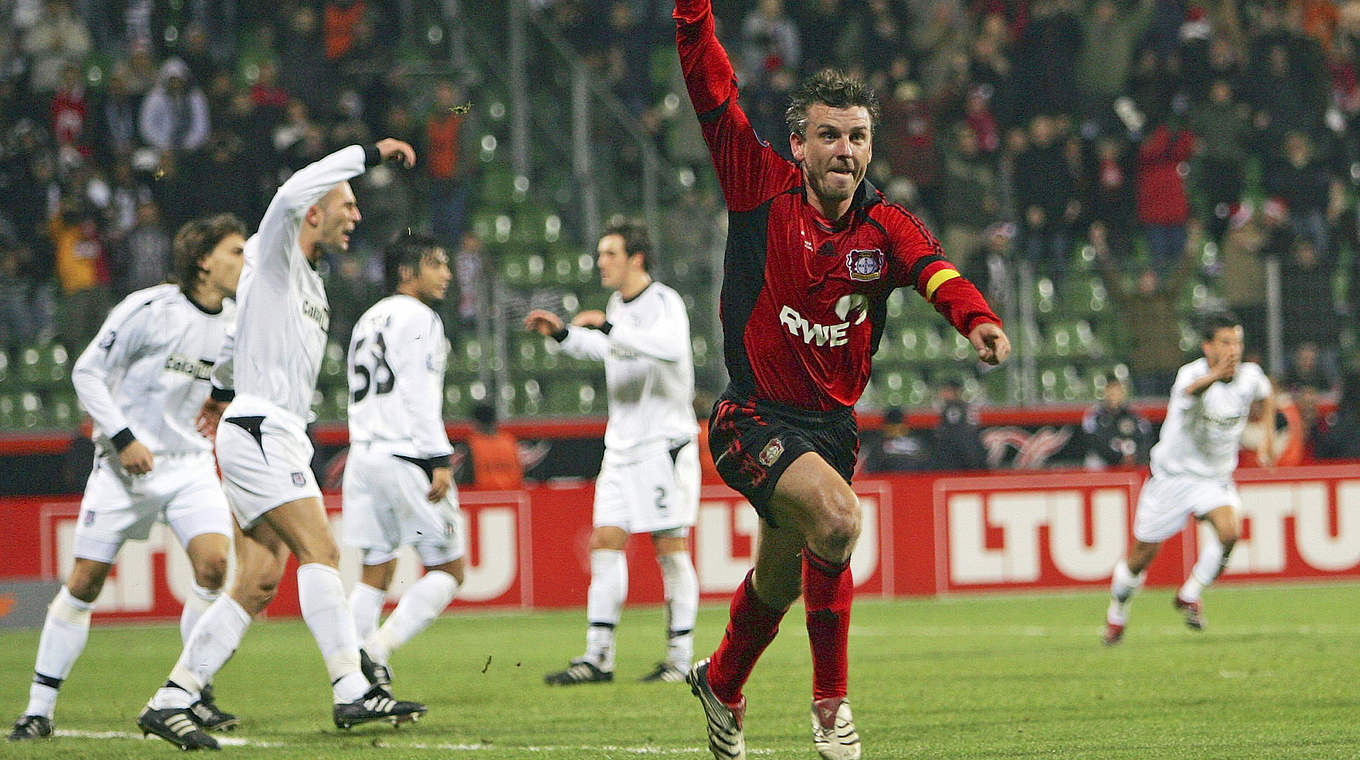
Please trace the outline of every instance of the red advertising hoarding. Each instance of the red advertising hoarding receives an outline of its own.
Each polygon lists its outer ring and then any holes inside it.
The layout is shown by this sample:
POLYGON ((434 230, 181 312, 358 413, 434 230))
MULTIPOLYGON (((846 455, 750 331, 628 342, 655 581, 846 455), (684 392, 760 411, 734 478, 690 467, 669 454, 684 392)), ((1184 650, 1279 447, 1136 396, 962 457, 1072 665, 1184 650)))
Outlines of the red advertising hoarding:
MULTIPOLYGON (((851 564, 859 596, 925 595, 962 592, 1103 587, 1126 546, 1143 472, 1045 472, 1032 474, 926 474, 865 477, 854 485, 864 510, 862 534, 851 564)), ((589 581, 588 546, 593 486, 584 484, 538 486, 519 492, 462 492, 469 548, 466 581, 452 609, 583 606, 589 581)), ((1360 470, 1353 465, 1239 471, 1245 529, 1223 580, 1360 579, 1360 470)), ((128 543, 97 605, 97 620, 143 620, 176 618, 191 579, 188 563, 168 530, 158 525, 147 541, 128 543)), ((0 579, 59 579, 69 567, 79 498, 0 498, 6 526, 0 539, 0 579)), ((695 563, 704 600, 725 599, 749 570, 759 519, 741 496, 723 486, 704 486, 694 536, 695 563)), ((1150 585, 1180 583, 1193 561, 1198 534, 1194 527, 1168 542, 1150 570, 1150 585)), ((630 542, 630 603, 660 603, 663 589, 648 541, 630 542)), ((295 587, 290 571, 269 615, 298 615, 295 587)), ((414 553, 403 553, 393 588, 394 597, 420 573, 414 553)), ((358 577, 358 553, 344 551, 341 570, 348 584, 358 577)), ((339 527, 339 496, 326 498, 335 528, 339 527)))

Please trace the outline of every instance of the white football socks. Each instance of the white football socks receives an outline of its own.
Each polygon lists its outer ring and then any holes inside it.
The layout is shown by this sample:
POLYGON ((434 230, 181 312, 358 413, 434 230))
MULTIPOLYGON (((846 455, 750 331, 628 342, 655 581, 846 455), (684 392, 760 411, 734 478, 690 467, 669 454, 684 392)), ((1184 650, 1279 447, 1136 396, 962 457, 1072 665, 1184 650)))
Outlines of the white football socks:
POLYGON ((46 684, 36 680, 31 684, 29 702, 24 714, 41 715, 50 719, 53 715, 60 682, 65 680, 86 644, 93 605, 75 598, 63 584, 49 607, 40 638, 34 671, 46 684))
POLYGON ((364 648, 375 661, 385 664, 395 650, 425 628, 447 608, 459 589, 458 581, 450 574, 443 571, 435 570, 426 573, 403 594, 398 605, 378 630, 366 638, 364 648))
POLYGON ((1141 573, 1136 576, 1132 574, 1125 559, 1121 559, 1115 567, 1113 572, 1111 584, 1111 600, 1107 615, 1107 621, 1117 625, 1122 625, 1126 623, 1128 616, 1128 610, 1133 596, 1144 583, 1146 573, 1141 573))
POLYGON ((313 635, 327 667, 336 704, 357 701, 370 687, 360 670, 359 643, 354 622, 338 571, 334 568, 318 563, 309 563, 299 567, 297 573, 299 601, 303 617, 313 635))
POLYGON ((185 601, 180 620, 181 642, 187 644, 197 622, 206 611, 220 596, 220 590, 208 590, 193 582, 189 596, 185 601))
POLYGON ((615 627, 620 619, 621 611, 628 589, 628 570, 626 556, 623 551, 598 549, 591 552, 591 581, 588 593, 587 615, 590 625, 588 629, 586 658, 602 670, 612 671, 614 664, 615 627))
POLYGON ((693 631, 697 617, 698 599, 698 581, 691 557, 686 550, 657 556, 662 573, 666 606, 668 645, 665 661, 687 671, 693 656, 693 631))
POLYGON ((1198 601, 1204 589, 1218 577, 1226 563, 1224 547, 1217 535, 1216 531, 1212 529, 1205 531, 1206 537, 1200 548, 1199 556, 1190 574, 1178 592, 1178 596, 1183 600, 1189 602, 1198 601))
POLYGON ((187 708, 235 652, 251 622, 250 614, 228 594, 222 594, 200 617, 168 679, 182 688, 161 687, 148 704, 154 709, 187 708))
POLYGON ((368 638, 377 630, 382 608, 385 602, 386 594, 384 590, 373 587, 358 581, 351 590, 349 598, 349 604, 355 621, 356 633, 361 640, 368 638))

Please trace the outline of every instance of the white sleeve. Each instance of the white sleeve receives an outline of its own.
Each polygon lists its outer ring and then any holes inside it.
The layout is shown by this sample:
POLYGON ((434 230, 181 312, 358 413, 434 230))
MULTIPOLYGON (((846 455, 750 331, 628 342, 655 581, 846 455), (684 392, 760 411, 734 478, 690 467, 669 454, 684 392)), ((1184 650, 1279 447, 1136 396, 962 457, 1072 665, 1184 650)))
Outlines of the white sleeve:
POLYGON ((603 361, 609 356, 609 337, 597 329, 574 326, 567 326, 567 337, 559 344, 564 353, 575 358, 603 361))
POLYGON ((1198 379, 1202 375, 1194 371, 1195 363, 1181 367, 1177 374, 1171 391, 1168 405, 1178 407, 1184 411, 1192 409, 1202 401, 1202 395, 1193 395, 1186 392, 1187 387, 1198 379))
POLYGON ((443 378, 444 357, 439 354, 444 351, 444 334, 437 316, 430 314, 427 320, 421 318, 407 319, 399 328, 388 351, 396 360, 392 369, 399 379, 395 386, 411 425, 412 437, 418 454, 425 458, 450 455, 452 450, 442 418, 443 378))
POLYGON ((281 284, 286 287, 290 253, 301 217, 334 186, 365 171, 365 149, 356 144, 335 152, 297 171, 278 189, 262 219, 254 239, 258 238, 253 257, 247 246, 247 260, 256 270, 255 276, 277 288, 281 284))
MULTIPOLYGON (((214 389, 234 390, 234 354, 239 312, 238 308, 237 316, 227 328, 210 376, 211 385, 214 389)), ((244 246, 245 261, 238 280, 235 302, 239 305, 242 301, 253 276, 253 268, 250 263, 253 257, 252 250, 258 243, 258 236, 252 236, 244 246)))
POLYGON ((689 329, 688 317, 682 301, 678 298, 667 296, 660 299, 661 309, 655 320, 648 325, 640 326, 613 324, 607 338, 636 353, 666 362, 679 362, 691 348, 688 343, 689 329))
POLYGON ((1272 384, 1269 378, 1263 370, 1259 370, 1258 378, 1258 387, 1255 392, 1254 400, 1262 400, 1270 396, 1273 390, 1272 384))
POLYGON ((149 325, 152 310, 146 302, 129 303, 125 301, 109 314, 96 337, 84 350, 73 365, 72 380, 79 401, 101 431, 111 437, 128 427, 126 416, 114 401, 110 386, 110 375, 121 369, 125 370, 142 347, 149 325))

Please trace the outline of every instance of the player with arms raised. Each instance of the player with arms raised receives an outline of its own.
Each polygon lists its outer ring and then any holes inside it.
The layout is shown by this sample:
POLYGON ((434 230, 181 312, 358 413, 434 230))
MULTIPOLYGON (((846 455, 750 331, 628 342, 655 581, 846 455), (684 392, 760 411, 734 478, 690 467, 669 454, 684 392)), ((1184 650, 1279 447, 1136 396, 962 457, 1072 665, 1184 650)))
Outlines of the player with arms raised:
POLYGON ((387 687, 392 679, 387 663, 391 652, 428 626, 451 602, 464 578, 464 545, 450 463, 452 450, 441 415, 447 347, 442 321, 432 307, 444 298, 452 276, 444 247, 432 238, 406 234, 389 244, 385 258, 386 280, 394 294, 375 303, 358 319, 350 341, 348 367, 350 395, 348 421, 351 443, 342 482, 345 542, 362 552, 361 578, 351 590, 350 604, 362 643, 361 663, 372 681, 387 687), (410 589, 380 628, 377 622, 396 568, 396 551, 403 545, 415 546, 426 572, 410 589))
POLYGON ((849 485, 858 446, 854 406, 869 379, 871 358, 885 326, 887 296, 897 287, 912 287, 972 343, 980 359, 995 365, 1011 350, 999 320, 973 285, 945 258, 937 242, 914 215, 888 201, 865 180, 879 108, 875 94, 858 80, 833 71, 821 71, 796 87, 786 117, 794 163, 787 162, 759 138, 739 105, 733 67, 715 35, 711 0, 677 0, 674 13, 682 71, 725 197, 730 219, 721 300, 725 360, 731 382, 714 409, 710 424, 710 447, 723 480, 746 496, 762 517, 753 570, 731 600, 731 619, 717 651, 693 667, 689 680, 707 715, 710 748, 717 759, 745 757, 743 686, 791 603, 803 594, 813 662, 812 724, 814 744, 823 758, 859 758, 860 744, 847 699, 847 638, 853 589, 849 561, 860 531, 861 507, 849 485))
POLYGON ((324 658, 333 690, 333 720, 340 728, 370 720, 411 718, 425 712, 422 704, 395 700, 382 685, 371 684, 362 672, 358 637, 338 571, 339 555, 310 465, 313 448, 304 430, 327 340, 330 310, 317 264, 326 251, 346 252, 350 234, 361 218, 349 180, 384 159, 399 159, 408 167, 414 165, 415 153, 407 143, 388 138, 372 146, 349 146, 299 170, 279 188, 256 232, 246 243, 243 281, 232 355, 217 362, 211 402, 205 406, 203 429, 215 434, 224 490, 243 534, 237 542, 237 577, 232 589, 205 611, 168 678, 136 720, 139 727, 185 749, 216 748, 218 743, 200 729, 187 708, 238 646, 253 617, 263 611, 272 600, 290 553, 298 559, 297 582, 301 612, 324 658), (224 411, 219 404, 231 397, 224 411))
POLYGON ((1241 530, 1241 501, 1232 479, 1242 438, 1253 405, 1260 401, 1264 433, 1257 454, 1263 465, 1272 460, 1274 407, 1271 384, 1259 365, 1242 361, 1243 329, 1235 316, 1220 312, 1205 317, 1201 348, 1205 356, 1179 368, 1157 444, 1151 450, 1151 477, 1143 484, 1135 514, 1133 546, 1113 571, 1110 602, 1102 639, 1108 646, 1121 642, 1132 597, 1144 582, 1144 572, 1163 542, 1183 530, 1190 515, 1210 525, 1196 563, 1172 602, 1192 630, 1204 629, 1201 592, 1222 573, 1241 530))

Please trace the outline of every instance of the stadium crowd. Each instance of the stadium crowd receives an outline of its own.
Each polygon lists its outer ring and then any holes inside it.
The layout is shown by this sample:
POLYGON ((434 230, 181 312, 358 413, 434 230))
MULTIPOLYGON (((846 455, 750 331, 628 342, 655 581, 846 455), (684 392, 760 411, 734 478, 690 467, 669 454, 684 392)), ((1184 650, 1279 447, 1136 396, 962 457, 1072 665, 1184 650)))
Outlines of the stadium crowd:
MULTIPOLYGON (((1163 395, 1181 358, 1176 320, 1150 318, 1176 307, 1191 279, 1242 316, 1250 351, 1261 353, 1266 332, 1265 261, 1281 263, 1286 383, 1301 398, 1336 392, 1352 359, 1343 328, 1360 305, 1360 217, 1355 200, 1360 174, 1360 2, 1187 0, 724 0, 717 3, 721 37, 734 53, 747 113, 776 148, 787 151, 782 114, 789 89, 800 76, 830 64, 862 72, 882 95, 885 113, 869 180, 928 220, 953 260, 998 303, 1014 297, 1007 272, 1026 261, 1062 295, 1062 281, 1080 267, 1104 277, 1125 329, 1133 396, 1163 395)), ((380 167, 355 184, 366 211, 353 246, 360 255, 328 262, 338 336, 381 288, 375 252, 396 230, 421 225, 451 244, 456 277, 446 316, 471 315, 483 243, 467 235, 479 108, 461 114, 466 79, 450 69, 415 75, 412 69, 448 62, 447 43, 409 33, 410 19, 393 0, 125 2, 93 0, 2 0, 0 8, 0 348, 54 341, 83 346, 115 299, 166 276, 170 238, 179 223, 204 210, 232 211, 253 226, 280 180, 334 147, 384 134, 406 138, 424 158, 413 182, 380 167)), ((615 0, 601 13, 588 0, 543 0, 533 4, 653 135, 669 161, 711 175, 673 64, 671 4, 657 0, 615 0)))

